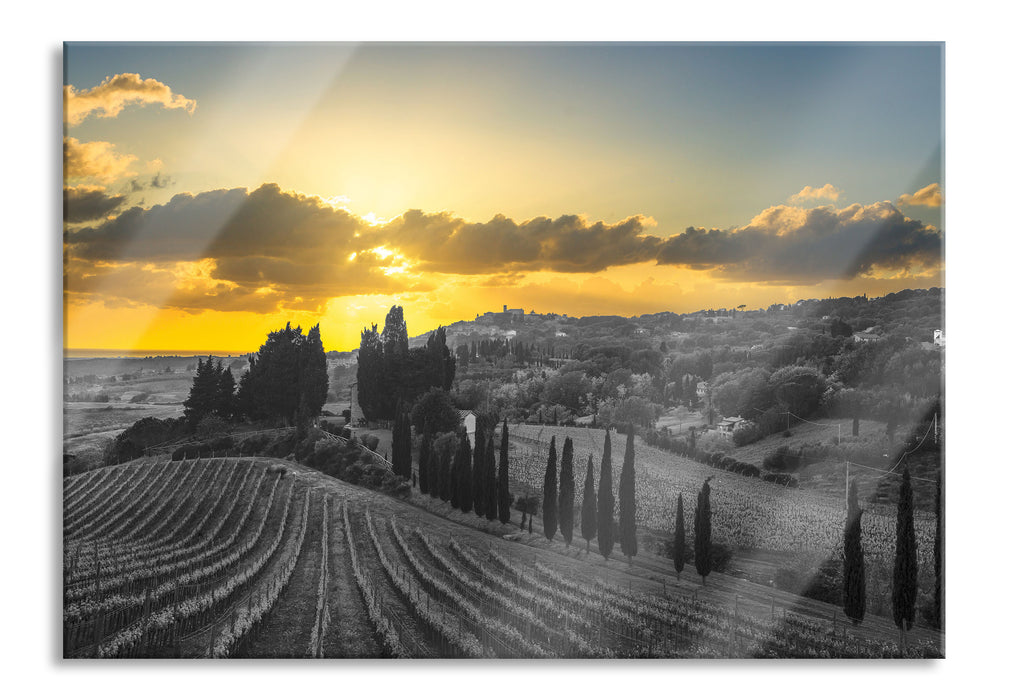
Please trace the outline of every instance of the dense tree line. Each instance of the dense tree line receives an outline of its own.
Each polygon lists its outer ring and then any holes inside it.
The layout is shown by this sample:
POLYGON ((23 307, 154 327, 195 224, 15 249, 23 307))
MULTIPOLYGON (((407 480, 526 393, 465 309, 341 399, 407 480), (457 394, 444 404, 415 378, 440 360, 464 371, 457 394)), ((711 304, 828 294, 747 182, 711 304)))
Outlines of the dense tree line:
POLYGON ((184 416, 193 429, 207 416, 215 416, 223 420, 246 418, 253 420, 266 420, 285 425, 305 425, 319 415, 328 391, 325 353, 318 324, 311 328, 306 336, 299 327, 292 328, 289 322, 285 328, 271 332, 257 353, 250 356, 250 366, 243 375, 237 389, 231 370, 212 358, 198 361, 194 381, 184 405, 184 416))
POLYGON ((407 329, 401 306, 393 306, 386 316, 384 329, 379 334, 376 323, 362 331, 358 360, 357 380, 358 400, 367 420, 392 420, 395 416, 396 407, 400 401, 411 404, 432 387, 448 390, 452 386, 455 375, 456 359, 447 346, 445 329, 441 327, 431 334, 424 348, 409 348, 407 329))

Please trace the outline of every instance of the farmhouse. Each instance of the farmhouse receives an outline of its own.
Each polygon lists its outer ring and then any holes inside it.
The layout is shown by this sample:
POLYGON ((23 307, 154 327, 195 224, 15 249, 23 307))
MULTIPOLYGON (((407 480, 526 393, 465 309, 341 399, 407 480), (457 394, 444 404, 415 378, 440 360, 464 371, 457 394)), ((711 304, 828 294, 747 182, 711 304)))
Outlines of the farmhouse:
POLYGON ((882 339, 878 334, 863 331, 854 333, 852 337, 853 337, 854 342, 859 343, 877 342, 882 339))
POLYGON ((728 417, 719 422, 717 426, 717 434, 731 437, 731 436, 736 427, 744 421, 743 417, 736 416, 734 417, 728 417))

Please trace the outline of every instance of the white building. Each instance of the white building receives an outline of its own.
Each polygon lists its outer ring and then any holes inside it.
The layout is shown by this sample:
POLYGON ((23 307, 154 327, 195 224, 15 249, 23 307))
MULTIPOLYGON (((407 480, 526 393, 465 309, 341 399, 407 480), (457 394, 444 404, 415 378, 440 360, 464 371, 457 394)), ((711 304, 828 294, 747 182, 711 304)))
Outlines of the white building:
POLYGON ((460 413, 460 418, 466 430, 466 432, 470 439, 471 445, 472 445, 475 436, 476 428, 476 416, 472 411, 466 410, 460 413))
POLYGON ((933 333, 933 343, 938 346, 945 347, 945 335, 943 329, 936 329, 933 333))
POLYGON ((736 416, 734 417, 728 417, 719 422, 717 426, 717 431, 719 435, 727 436, 730 437, 737 426, 741 424, 744 420, 741 416, 736 416))

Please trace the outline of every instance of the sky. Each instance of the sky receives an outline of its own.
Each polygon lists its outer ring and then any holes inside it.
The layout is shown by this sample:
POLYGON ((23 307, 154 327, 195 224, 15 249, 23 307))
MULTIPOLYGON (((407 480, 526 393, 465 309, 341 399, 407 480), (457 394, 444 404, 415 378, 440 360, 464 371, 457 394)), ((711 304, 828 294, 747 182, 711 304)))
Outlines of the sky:
POLYGON ((802 299, 945 286, 943 44, 517 44, 439 43, 385 44, 70 44, 64 46, 64 347, 253 350, 278 326, 320 324, 326 349, 351 350, 365 325, 382 322, 390 305, 402 304, 411 335, 507 305, 547 313, 623 315, 786 303, 802 299))

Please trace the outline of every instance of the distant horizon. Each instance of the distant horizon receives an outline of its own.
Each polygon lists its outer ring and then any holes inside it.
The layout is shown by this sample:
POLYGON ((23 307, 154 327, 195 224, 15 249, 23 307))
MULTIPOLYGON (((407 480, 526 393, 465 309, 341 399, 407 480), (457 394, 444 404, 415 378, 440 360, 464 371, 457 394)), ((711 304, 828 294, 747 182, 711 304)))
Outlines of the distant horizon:
MULTIPOLYGON (((63 348, 64 359, 104 359, 158 357, 205 357, 209 355, 216 357, 232 357, 258 353, 258 348, 254 350, 194 350, 190 349, 140 348, 131 349, 121 348, 63 348)), ((588 316, 620 316, 624 318, 632 318, 659 313, 674 313, 679 316, 688 316, 709 310, 707 307, 687 312, 663 311, 630 315, 620 314, 590 314, 579 316, 555 312, 545 312, 536 314, 540 316, 554 315, 581 318, 588 316)), ((788 302, 775 302, 767 306, 775 306, 779 304, 790 306, 802 301, 817 300, 822 299, 809 298, 788 302)), ((350 353, 359 348, 355 346, 347 349, 327 348, 326 352, 350 353)), ((436 327, 413 333, 408 336, 413 339, 435 331, 436 327)), ((448 328, 456 323, 471 323, 468 319, 461 318, 441 325, 448 328)), ((921 287, 907 287, 890 293, 898 293, 909 290, 926 289, 921 287)), ((745 307, 746 311, 764 310, 769 307, 745 307)), ((882 295, 867 297, 869 301, 887 296, 882 295)), ((374 323, 385 323, 383 315, 374 323)), ((492 308, 477 315, 495 312, 492 308)), ((713 310, 723 309, 728 307, 708 307, 713 310)), ((523 308, 503 305, 514 310, 523 308)), ((945 285, 940 285, 939 289, 945 289, 945 285)), ((823 297, 827 299, 836 297, 823 297)))
POLYGON ((106 359, 129 358, 162 357, 202 357, 210 355, 217 357, 232 357, 250 354, 258 351, 213 350, 167 349, 154 348, 150 349, 98 348, 63 348, 64 359, 106 359))

